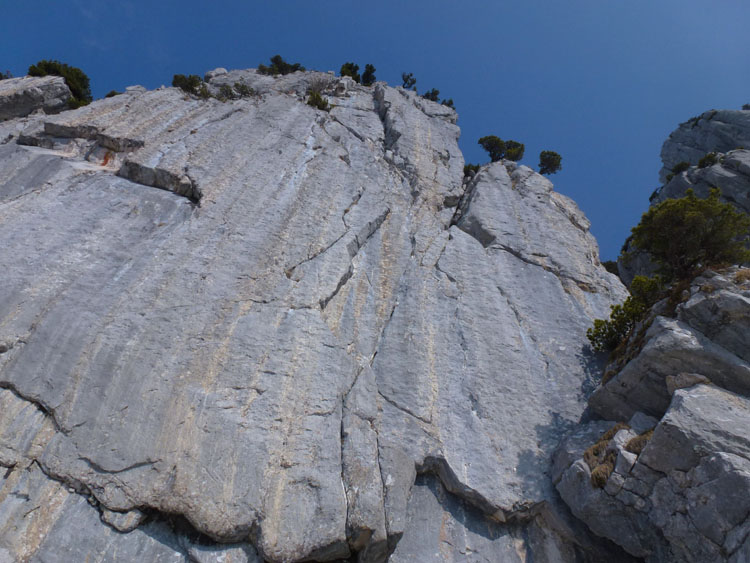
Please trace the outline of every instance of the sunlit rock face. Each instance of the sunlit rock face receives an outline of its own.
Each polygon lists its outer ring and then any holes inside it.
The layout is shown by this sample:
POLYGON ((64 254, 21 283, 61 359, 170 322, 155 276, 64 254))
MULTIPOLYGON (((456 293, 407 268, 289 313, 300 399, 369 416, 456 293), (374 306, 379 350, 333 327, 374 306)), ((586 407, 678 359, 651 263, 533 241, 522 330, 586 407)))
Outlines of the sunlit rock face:
POLYGON ((509 162, 493 163, 465 180, 455 111, 399 88, 366 87, 319 72, 267 77, 250 70, 211 73, 208 90, 219 97, 244 84, 245 96, 201 99, 171 87, 150 91, 137 87, 77 110, 0 123, 0 272, 0 466, 0 556, 18 560, 281 561, 356 559, 361 561, 470 560, 628 560, 620 549, 589 534, 562 506, 547 469, 560 437, 580 421, 600 366, 588 351, 585 330, 626 295, 621 283, 599 265, 597 246, 579 209, 532 169, 509 162), (305 104, 309 88, 320 90, 332 108, 327 112, 305 104))
POLYGON ((672 314, 665 308, 666 301, 657 304, 623 351, 624 364, 615 360, 608 368, 610 375, 589 399, 592 411, 611 422, 591 421, 577 428, 555 454, 553 479, 565 503, 595 534, 611 539, 632 555, 653 562, 747 561, 750 553, 750 436, 750 269, 735 266, 717 271, 707 271, 695 279, 672 314), (616 421, 629 424, 602 445, 599 459, 592 458, 592 448, 616 421), (608 461, 611 470, 602 481, 596 475, 608 461))
MULTIPOLYGON (((663 166, 658 176, 662 185, 653 192, 650 199, 652 206, 670 199, 685 197, 689 189, 699 198, 707 198, 712 188, 719 188, 721 200, 732 204, 740 211, 750 214, 750 106, 743 110, 710 110, 681 124, 663 144, 661 154, 663 166), (680 164, 684 169, 674 168, 680 164)), ((635 275, 653 275, 658 267, 645 252, 636 250, 626 242, 623 249, 628 255, 621 255, 618 260, 618 269, 621 279, 629 286, 635 275)))
MULTIPOLYGON (((41 111, 47 113, 57 113, 66 108, 68 101, 71 97, 71 93, 63 78, 56 76, 34 77, 27 76, 0 80, 0 121, 26 116, 35 111, 41 111)), ((4 141, 0 137, 0 142, 4 141)))

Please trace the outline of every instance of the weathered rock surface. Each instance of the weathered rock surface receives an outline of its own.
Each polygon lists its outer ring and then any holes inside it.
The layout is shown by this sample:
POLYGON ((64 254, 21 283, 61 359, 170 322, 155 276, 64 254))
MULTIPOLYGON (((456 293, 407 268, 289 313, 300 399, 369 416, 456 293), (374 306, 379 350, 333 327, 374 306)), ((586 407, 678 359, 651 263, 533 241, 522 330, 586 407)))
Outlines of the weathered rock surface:
POLYGON ((631 554, 649 561, 747 561, 750 556, 750 435, 750 377, 748 327, 750 320, 750 270, 733 267, 718 272, 707 271, 694 280, 684 300, 669 317, 655 314, 667 312, 664 302, 657 304, 641 330, 632 336, 623 354, 628 361, 622 366, 617 358, 607 370, 621 369, 594 392, 589 401, 593 411, 605 419, 628 423, 629 429, 620 430, 606 446, 609 457, 593 458, 600 435, 615 422, 588 422, 565 440, 555 455, 552 476, 565 503, 596 535, 610 539, 631 554), (606 462, 610 464, 603 483, 601 477, 606 462))
POLYGON ((512 551, 545 560, 599 560, 603 549, 616 558, 618 549, 592 540, 574 526, 550 526, 567 518, 546 471, 560 436, 579 421, 600 364, 587 351, 585 329, 626 295, 618 280, 600 266, 596 244, 579 209, 533 170, 510 163, 494 163, 464 184, 455 111, 382 83, 370 89, 323 73, 300 73, 274 78, 246 70, 209 75, 211 91, 240 82, 253 89, 255 96, 227 101, 195 99, 172 87, 149 92, 139 87, 71 112, 24 122, 26 129, 0 148, 0 268, 7 274, 0 288, 0 386, 13 409, 0 412, 0 465, 9 469, 1 490, 0 548, 20 559, 47 557, 45 549, 80 560, 114 537, 122 560, 333 560, 357 555, 364 562, 444 554, 448 560, 494 560, 512 551), (35 505, 64 507, 45 511, 33 541, 19 541, 25 495, 35 505), (305 105, 305 91, 315 83, 334 106, 329 113, 305 105), (464 530, 491 522, 492 532, 459 544, 464 530), (435 524, 450 519, 454 541, 446 545, 435 524), (458 503, 477 512, 461 521, 458 503))
POLYGON ((722 273, 707 272, 693 281, 689 298, 676 308, 676 318, 657 316, 636 343, 630 345, 639 351, 616 375, 595 391, 590 400, 591 408, 604 418, 626 420, 638 411, 661 418, 668 406, 671 398, 667 378, 696 373, 731 391, 750 396, 750 344, 748 340, 748 328, 750 324, 750 285, 745 277, 748 270, 731 268, 722 273))
MULTIPOLYGON (((750 214, 750 151, 744 148, 750 146, 750 110, 735 111, 731 110, 711 111, 680 125, 664 143, 661 154, 663 165, 660 175, 661 186, 652 195, 650 199, 652 206, 668 199, 684 197, 690 188, 699 198, 706 198, 713 187, 721 189, 721 200, 732 204, 741 211, 750 214), (709 153, 715 153, 716 162, 700 168, 697 164, 709 153), (675 174, 671 171, 679 162, 687 162, 692 165, 686 170, 675 174)), ((635 275, 652 275, 656 270, 656 266, 647 254, 626 246, 627 255, 623 254, 617 259, 620 278, 629 286, 635 275)))
POLYGON ((604 488, 592 486, 590 466, 583 460, 575 461, 563 474, 556 486, 576 516, 585 521, 596 534, 611 539, 635 556, 651 561, 680 561, 693 562, 716 561, 745 562, 750 555, 750 493, 750 438, 747 433, 750 423, 750 400, 715 386, 699 385, 676 391, 669 408, 639 455, 631 453, 620 444, 613 446, 618 461, 604 488))
POLYGON ((20 117, 24 117, 37 110, 41 110, 47 113, 58 113, 67 107, 67 102, 71 97, 71 93, 63 78, 55 76, 35 77, 27 76, 0 80, 0 121, 20 117))
POLYGON ((707 197, 712 187, 718 187, 721 191, 721 199, 733 204, 740 210, 746 213, 750 213, 750 150, 733 150, 724 154, 719 153, 715 164, 701 168, 693 166, 686 171, 677 174, 669 181, 653 196, 652 203, 658 203, 666 199, 684 197, 688 189, 692 189, 698 197, 703 198, 707 197))
POLYGON ((696 166, 700 159, 710 152, 726 153, 737 149, 750 147, 750 110, 710 110, 681 124, 662 145, 661 156, 663 167, 660 172, 660 182, 666 182, 667 175, 671 172, 675 165, 684 161, 696 166))

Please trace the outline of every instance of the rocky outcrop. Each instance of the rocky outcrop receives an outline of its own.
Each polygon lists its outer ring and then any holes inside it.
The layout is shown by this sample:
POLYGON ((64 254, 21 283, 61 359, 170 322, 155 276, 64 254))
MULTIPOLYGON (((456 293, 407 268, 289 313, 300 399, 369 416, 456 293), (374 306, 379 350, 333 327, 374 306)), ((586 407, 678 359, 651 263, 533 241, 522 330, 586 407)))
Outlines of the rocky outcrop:
POLYGON ((18 413, 0 427, 0 465, 8 468, 0 493, 0 548, 18 559, 103 553, 102 543, 116 541, 123 560, 180 560, 285 561, 357 558, 361 561, 424 559, 489 560, 513 556, 555 560, 629 559, 618 548, 591 536, 566 512, 546 472, 560 436, 579 421, 600 363, 587 350, 585 329, 626 295, 618 280, 602 268, 584 215, 542 176, 507 161, 486 166, 470 181, 464 182, 455 111, 398 88, 366 87, 322 73, 299 73, 273 78, 249 70, 210 74, 209 90, 240 83, 252 89, 249 98, 200 100, 172 87, 149 92, 139 87, 71 112, 25 122, 26 129, 0 148, 0 266, 8 275, 0 288, 0 385, 18 413), (304 104, 309 87, 321 90, 333 107, 328 113, 304 104), (19 528, 33 526, 34 539, 23 540, 19 528))
POLYGON ((0 121, 26 116, 35 111, 41 110, 48 114, 60 112, 67 107, 68 101, 71 97, 71 93, 63 78, 55 76, 35 77, 26 76, 22 77, 0 80, 0 121))
POLYGON ((585 521, 597 535, 611 539, 633 555, 649 561, 720 561, 741 562, 750 557, 750 443, 746 431, 750 423, 750 400, 715 386, 698 385, 676 391, 666 414, 655 428, 639 435, 628 429, 620 430, 609 445, 614 467, 601 489, 592 484, 592 469, 584 459, 576 460, 561 476, 556 487, 575 515, 585 521), (645 446, 636 447, 637 441, 645 442, 645 446))
MULTIPOLYGON (((655 190, 650 199, 652 206, 668 199, 684 197, 689 189, 693 190, 697 197, 706 198, 712 188, 717 187, 721 190, 720 200, 733 204, 740 211, 750 214, 750 151, 744 148, 750 146, 750 110, 735 111, 731 110, 711 110, 680 125, 663 144, 661 154, 663 166, 659 177, 663 185, 655 190), (689 168, 675 174, 672 169, 679 163, 689 163, 689 168), (714 153, 713 161, 700 162, 708 153, 714 153)), ((619 277, 629 286, 636 275, 653 275, 657 269, 647 253, 631 248, 626 241, 624 251, 618 259, 619 277)))
POLYGON ((703 198, 708 196, 712 187, 720 187, 722 200, 731 203, 740 210, 746 213, 750 213, 750 150, 739 149, 730 151, 725 154, 717 152, 715 164, 704 167, 692 166, 687 170, 673 176, 652 198, 652 203, 658 203, 666 199, 684 197, 688 189, 692 189, 698 197, 703 198))
MULTIPOLYGON (((735 267, 721 272, 706 272, 694 282, 673 317, 650 316, 631 339, 623 357, 631 359, 623 366, 617 360, 608 367, 607 381, 590 397, 591 409, 610 422, 589 423, 566 441, 557 453, 554 477, 560 494, 576 516, 586 522, 595 534, 611 539, 629 553, 649 561, 747 561, 750 556, 750 445, 747 430, 750 426, 750 345, 747 338, 750 315, 750 270, 735 267), (629 423, 602 438, 603 431, 616 421, 629 423)), ((655 311, 665 313, 664 302, 655 306, 655 311)))
POLYGON ((665 412, 670 400, 666 378, 684 373, 698 373, 728 390, 750 396, 750 351, 747 328, 750 321, 750 285, 748 281, 749 270, 734 267, 721 273, 708 271, 694 280, 682 303, 678 305, 674 316, 657 316, 647 319, 632 338, 629 349, 623 354, 624 358, 632 358, 623 366, 619 358, 607 367, 608 380, 594 392, 590 400, 591 408, 604 418, 626 420, 638 411, 659 417, 665 412))
POLYGON ((679 162, 687 162, 692 165, 697 165, 706 154, 712 152, 727 153, 736 149, 750 148, 750 110, 710 110, 681 124, 662 145, 661 156, 663 167, 660 172, 660 182, 666 182, 668 176, 679 162))

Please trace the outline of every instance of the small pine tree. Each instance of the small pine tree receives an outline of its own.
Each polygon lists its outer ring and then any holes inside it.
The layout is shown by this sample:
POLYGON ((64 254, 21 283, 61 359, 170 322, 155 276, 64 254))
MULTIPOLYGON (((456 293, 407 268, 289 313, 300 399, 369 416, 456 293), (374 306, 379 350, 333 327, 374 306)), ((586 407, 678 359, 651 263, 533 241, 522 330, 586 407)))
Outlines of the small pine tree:
POLYGON ((431 101, 437 102, 439 99, 439 90, 438 90, 434 88, 422 94, 422 97, 431 101))
POLYGON ((645 315, 651 306, 659 300, 664 294, 663 280, 657 276, 649 278, 644 276, 635 276, 631 284, 631 294, 623 304, 611 305, 610 319, 595 319, 593 327, 587 330, 587 337, 595 351, 613 351, 621 342, 627 338, 634 327, 645 315))
POLYGON ((402 73, 402 87, 405 89, 412 89, 416 92, 416 80, 413 75, 413 73, 402 73))
POLYGON ((731 204, 720 202, 720 189, 712 188, 708 197, 704 199, 697 198, 691 188, 685 197, 678 199, 668 199, 652 207, 643 215, 639 224, 633 228, 631 244, 634 248, 646 251, 659 266, 659 272, 668 281, 690 280, 699 269, 725 263, 739 263, 750 259, 750 253, 745 247, 744 241, 750 234, 750 216, 737 210, 731 204))
POLYGON ((505 141, 505 158, 512 161, 518 161, 523 158, 525 149, 525 145, 521 143, 511 140, 505 141))
POLYGON ((376 80, 375 74, 376 68, 371 64, 366 64, 365 69, 362 75, 361 79, 361 83, 366 86, 371 86, 376 80))
POLYGON ((259 64, 257 71, 261 74, 277 76, 275 75, 285 75, 297 71, 303 71, 306 69, 299 63, 288 63, 278 54, 270 58, 270 66, 259 64))
POLYGON ((29 67, 28 72, 30 76, 40 76, 54 75, 63 77, 67 85, 71 92, 72 97, 68 104, 72 108, 76 108, 90 103, 93 99, 90 88, 90 82, 88 76, 80 69, 55 60, 42 60, 29 67))
POLYGON ((189 94, 198 95, 199 89, 203 83, 203 80, 197 75, 192 75, 174 74, 172 82, 172 86, 177 87, 189 94))
POLYGON ((441 102, 441 104, 448 107, 452 109, 455 109, 454 102, 452 98, 450 99, 443 99, 441 102))
POLYGON ((359 73, 359 66, 352 62, 345 62, 341 67, 340 72, 340 76, 348 76, 352 78, 355 82, 360 83, 361 81, 361 77, 359 73))
POLYGON ((464 177, 469 177, 474 175, 478 172, 480 168, 480 164, 474 164, 468 163, 466 164, 465 164, 463 169, 464 175, 464 177))
POLYGON ((539 170, 541 174, 552 174, 561 170, 561 156, 557 153, 553 151, 541 151, 539 159, 539 170))
POLYGON ((500 161, 505 155, 506 149, 506 145, 504 141, 495 135, 491 135, 489 136, 485 136, 479 139, 478 142, 488 153, 492 162, 500 161))
POLYGON ((329 111, 330 107, 326 99, 317 91, 309 91, 309 95, 307 103, 309 105, 323 111, 329 111))

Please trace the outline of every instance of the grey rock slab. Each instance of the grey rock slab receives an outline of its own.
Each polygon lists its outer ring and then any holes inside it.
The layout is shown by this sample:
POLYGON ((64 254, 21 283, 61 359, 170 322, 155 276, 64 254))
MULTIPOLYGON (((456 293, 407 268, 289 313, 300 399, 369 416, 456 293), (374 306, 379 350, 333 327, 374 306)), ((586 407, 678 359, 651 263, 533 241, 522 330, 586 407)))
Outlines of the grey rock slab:
POLYGON ((656 417, 661 417, 667 409, 670 400, 665 377, 682 373, 698 372, 716 384, 738 393, 750 394, 750 364, 738 357, 681 321, 657 316, 644 335, 644 344, 639 354, 624 366, 617 375, 595 391, 590 400, 591 408, 602 416, 627 420, 637 411, 656 417))
POLYGON ((628 423, 632 431, 639 435, 651 430, 658 424, 659 420, 653 417, 651 417, 640 412, 636 412, 629 420, 628 423))
POLYGON ((182 563, 186 561, 185 553, 179 545, 178 539, 164 524, 150 524, 129 534, 121 534, 100 521, 98 511, 83 496, 69 492, 66 487, 44 475, 35 464, 27 468, 16 468, 0 484, 0 546, 12 556, 12 561, 26 561, 50 563, 66 563, 71 561, 102 560, 116 562, 143 561, 176 562, 182 563))
POLYGON ((750 111, 742 110, 710 110, 683 123, 674 131, 664 143, 661 150, 661 158, 664 166, 660 172, 660 180, 664 181, 667 175, 678 162, 686 161, 694 165, 708 152, 718 152, 725 153, 741 147, 750 147, 750 111))
POLYGON ((750 399, 714 386, 699 385, 688 389, 677 390, 674 395, 668 412, 662 419, 654 434, 639 458, 640 462, 662 473, 675 469, 686 471, 696 466, 702 456, 715 452, 729 453, 750 459, 750 438, 746 431, 750 424, 750 399))
POLYGON ((67 103, 71 96, 70 90, 62 77, 54 76, 37 77, 26 76, 22 77, 0 80, 0 121, 26 116, 37 110, 41 110, 47 113, 58 113, 67 107, 67 103))
MULTIPOLYGON (((665 554, 670 550, 660 533, 649 520, 647 515, 622 503, 602 489, 594 487, 591 483, 591 475, 588 465, 582 460, 578 460, 567 469, 556 487, 563 499, 567 503, 574 515, 584 521, 596 535, 607 538, 621 546, 629 553, 637 557, 659 559, 660 554, 665 554)), ((621 495, 628 491, 620 491, 621 495)))
POLYGON ((677 317, 697 330, 717 344, 730 351, 746 361, 750 361, 750 295, 745 294, 736 287, 714 291, 699 291, 693 294, 689 300, 678 308, 677 317))
POLYGON ((570 428, 584 407, 581 389, 587 382, 578 375, 588 370, 584 347, 584 332, 590 321, 584 321, 573 331, 569 322, 573 312, 586 310, 574 294, 567 293, 558 276, 500 249, 487 250, 475 239, 455 227, 433 274, 420 282, 407 281, 373 365, 384 400, 405 414, 397 419, 408 421, 400 431, 394 424, 380 432, 381 444, 409 451, 417 466, 439 471, 451 491, 471 500, 501 518, 516 511, 523 511, 548 497, 551 488, 544 471, 561 433, 570 428), (525 292, 533 286, 536 298, 528 299, 525 292))
POLYGON ((624 298, 619 281, 611 274, 593 266, 598 265, 598 248, 589 230, 589 221, 571 200, 553 191, 551 182, 523 165, 509 171, 503 163, 498 162, 482 168, 470 184, 469 195, 462 204, 463 213, 457 225, 487 247, 502 249, 515 255, 520 259, 554 273, 564 282, 567 291, 594 294, 592 289, 606 286, 607 297, 616 296, 624 298))
MULTIPOLYGON (((0 268, 7 273, 0 287, 0 386, 12 389, 0 438, 9 463, 38 463, 49 475, 76 490, 90 492, 104 511, 175 514, 214 540, 233 543, 251 541, 267 561, 328 560, 359 554, 362 560, 380 561, 405 533, 410 492, 418 472, 436 473, 445 487, 493 518, 533 517, 533 508, 555 495, 545 471, 558 438, 580 419, 600 362, 587 352, 585 329, 625 295, 623 287, 598 264, 596 245, 579 210, 530 169, 518 168, 490 214, 480 212, 481 198, 463 206, 489 229, 507 223, 502 206, 514 206, 523 222, 551 221, 558 230, 558 269, 524 259, 551 241, 534 242, 542 228, 487 247, 451 223, 465 189, 454 112, 383 84, 370 88, 327 76, 333 109, 329 114, 304 104, 306 91, 321 73, 297 73, 274 78, 250 70, 213 76, 210 88, 241 81, 256 90, 257 96, 230 101, 200 100, 172 87, 149 92, 140 87, 76 110, 30 122, 21 142, 0 145, 0 268), (539 198, 540 204, 515 203, 515 197, 539 198)), ((127 537, 152 525, 141 522, 127 537)))
POLYGON ((715 164, 702 168, 694 166, 682 173, 676 175, 656 192, 652 198, 652 203, 656 204, 670 198, 680 198, 685 196, 688 189, 692 189, 697 197, 704 198, 708 196, 712 188, 717 187, 721 190, 721 200, 731 203, 740 210, 746 213, 750 212, 750 150, 733 150, 725 154, 717 155, 718 160, 715 164))
POLYGON ((475 562, 570 561, 601 561, 604 556, 615 563, 633 560, 612 546, 603 546, 580 529, 567 527, 569 523, 566 516, 543 513, 526 523, 502 524, 489 518, 475 507, 450 494, 434 475, 424 475, 417 478, 409 503, 407 529, 389 561, 394 562, 418 561, 475 562), (428 551, 424 546, 434 546, 434 551, 428 551))

